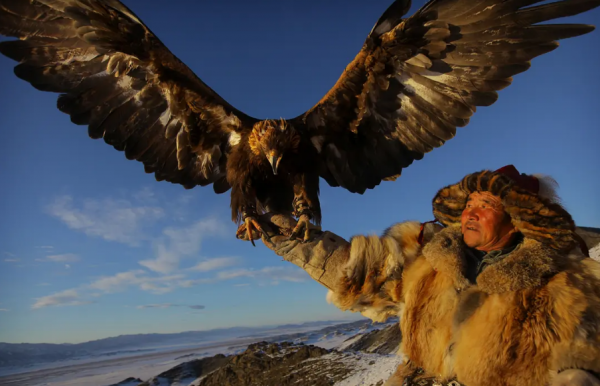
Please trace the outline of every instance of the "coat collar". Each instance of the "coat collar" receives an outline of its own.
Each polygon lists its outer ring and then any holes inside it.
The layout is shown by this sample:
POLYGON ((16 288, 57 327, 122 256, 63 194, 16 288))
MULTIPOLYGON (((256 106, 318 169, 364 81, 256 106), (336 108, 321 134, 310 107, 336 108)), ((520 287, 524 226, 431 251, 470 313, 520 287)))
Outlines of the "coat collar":
POLYGON ((538 241, 525 237, 520 246, 501 260, 489 266, 477 276, 476 283, 471 283, 465 276, 468 269, 467 248, 463 241, 460 224, 449 226, 437 233, 423 249, 423 255, 436 271, 451 275, 454 279, 457 290, 462 290, 474 284, 487 293, 500 293, 516 291, 541 286, 546 278, 558 272, 558 266, 561 256, 555 251, 543 245, 538 241))

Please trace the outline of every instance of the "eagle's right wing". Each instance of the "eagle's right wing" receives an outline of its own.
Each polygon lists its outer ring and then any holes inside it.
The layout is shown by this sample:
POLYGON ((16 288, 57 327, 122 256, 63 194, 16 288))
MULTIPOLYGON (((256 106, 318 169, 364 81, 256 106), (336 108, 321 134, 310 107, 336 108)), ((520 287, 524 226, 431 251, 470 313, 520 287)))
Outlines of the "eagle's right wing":
POLYGON ((234 108, 219 96, 168 50, 158 38, 127 8, 117 0, 0 0, 0 33, 21 39, 0 43, 0 52, 21 63, 15 67, 15 74, 40 90, 63 93, 58 99, 58 108, 69 115, 74 123, 87 126, 91 138, 101 138, 118 150, 124 151, 128 159, 136 159, 144 164, 146 172, 155 173, 156 179, 178 183, 187 188, 214 183, 215 192, 220 193, 229 189, 225 176, 227 154, 239 142, 241 134, 257 121, 234 108))
POLYGON ((378 185, 382 180, 393 179, 405 168, 454 136, 457 128, 467 125, 477 106, 490 106, 498 99, 497 91, 511 85, 512 76, 527 70, 532 59, 558 47, 556 40, 582 35, 593 30, 592 26, 576 24, 537 24, 545 21, 584 12, 600 5, 600 0, 567 0, 530 7, 542 0, 431 0, 411 17, 402 19, 410 5, 410 0, 396 0, 383 15, 372 30, 360 52, 348 66, 333 88, 311 109, 293 120, 295 124, 306 128, 306 133, 319 153, 322 166, 321 176, 332 186, 341 186, 352 192, 361 193, 378 185))

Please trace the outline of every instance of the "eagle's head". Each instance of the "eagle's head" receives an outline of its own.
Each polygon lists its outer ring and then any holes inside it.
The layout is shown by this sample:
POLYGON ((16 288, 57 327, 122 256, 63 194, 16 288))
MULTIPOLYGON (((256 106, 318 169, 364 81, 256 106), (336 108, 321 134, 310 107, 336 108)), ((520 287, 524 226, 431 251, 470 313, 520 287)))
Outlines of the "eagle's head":
POLYGON ((264 120, 257 123, 253 126, 252 132, 249 138, 249 144, 252 151, 256 156, 266 157, 272 168, 274 174, 277 175, 279 164, 283 156, 288 152, 297 150, 300 144, 300 137, 293 127, 287 123, 284 119, 279 120, 264 120))

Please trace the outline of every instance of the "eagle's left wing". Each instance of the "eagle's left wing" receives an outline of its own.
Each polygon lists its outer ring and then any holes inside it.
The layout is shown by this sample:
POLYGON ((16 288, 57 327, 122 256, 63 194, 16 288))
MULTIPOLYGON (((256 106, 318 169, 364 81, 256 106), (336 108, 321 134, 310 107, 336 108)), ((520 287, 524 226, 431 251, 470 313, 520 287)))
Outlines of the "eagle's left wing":
POLYGON ((534 24, 560 17, 575 15, 600 5, 600 0, 566 0, 534 7, 523 8, 542 0, 432 0, 406 20, 401 18, 410 7, 410 0, 398 0, 390 6, 373 28, 360 52, 348 66, 336 84, 318 104, 292 121, 304 128, 321 157, 321 175, 331 186, 341 186, 352 192, 362 193, 387 179, 395 179, 403 169, 433 149, 441 146, 455 135, 457 127, 466 126, 478 106, 489 106, 498 99, 497 91, 511 84, 513 76, 530 68, 530 60, 558 47, 556 40, 582 35, 593 30, 593 26, 569 24, 534 24))
POLYGON ((125 154, 128 159, 140 161, 147 173, 154 173, 157 180, 164 180, 190 188, 212 184, 215 193, 225 193, 230 187, 226 179, 227 156, 240 144, 240 139, 258 120, 247 115, 232 106, 207 85, 168 49, 134 13, 117 0, 0 0, 0 35, 12 36, 20 39, 0 42, 0 53, 19 62, 14 73, 39 90, 61 93, 57 105, 60 111, 69 114, 73 123, 88 126, 89 137, 100 139, 125 154))

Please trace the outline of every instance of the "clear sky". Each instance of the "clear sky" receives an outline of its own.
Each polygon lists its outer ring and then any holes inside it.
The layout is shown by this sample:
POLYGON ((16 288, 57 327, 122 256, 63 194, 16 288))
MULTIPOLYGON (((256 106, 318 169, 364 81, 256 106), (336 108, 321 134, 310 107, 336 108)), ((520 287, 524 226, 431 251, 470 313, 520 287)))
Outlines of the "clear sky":
MULTIPOLYGON (((12 74, 13 61, 0 57, 0 311, 0 342, 78 342, 123 334, 199 330, 223 327, 351 318, 357 314, 342 313, 325 301, 326 289, 258 243, 256 248, 234 238, 236 227, 230 220, 229 194, 216 196, 210 187, 186 191, 178 185, 155 181, 153 175, 144 173, 142 164, 129 160, 102 141, 88 139, 86 127, 74 125, 55 108, 57 95, 38 91, 12 74)), ((599 128, 600 30, 585 36, 562 41, 558 50, 534 60, 530 71, 516 76, 512 86, 500 92, 500 99, 494 106, 480 109, 466 128, 459 129, 456 137, 404 171, 403 176, 361 196, 322 183, 323 226, 345 237, 368 232, 379 233, 394 222, 412 219, 424 221, 432 219, 431 200, 437 190, 471 172, 514 164, 523 172, 549 174, 559 181, 561 198, 579 225, 600 227, 599 128)), ((347 1, 336 0, 186 1, 129 0, 125 2, 181 60, 230 103, 250 115, 262 118, 295 117, 309 108, 325 94, 359 50, 371 28, 391 0, 347 1)), ((562 21, 600 25, 600 9, 562 21)), ((411 14, 425 1, 414 1, 411 14)))

